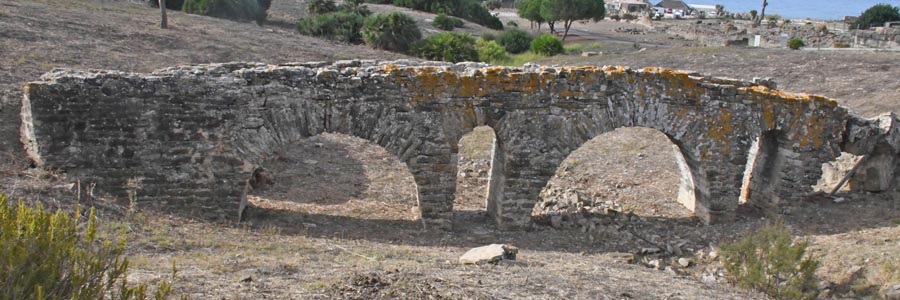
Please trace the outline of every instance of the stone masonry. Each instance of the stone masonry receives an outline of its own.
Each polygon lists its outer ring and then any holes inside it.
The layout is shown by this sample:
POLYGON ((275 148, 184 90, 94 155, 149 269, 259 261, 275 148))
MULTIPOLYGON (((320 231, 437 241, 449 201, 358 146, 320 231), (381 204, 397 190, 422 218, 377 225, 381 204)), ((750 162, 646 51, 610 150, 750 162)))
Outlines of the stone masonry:
POLYGON ((458 141, 465 134, 481 124, 492 127, 496 134, 488 196, 488 209, 502 228, 521 228, 530 224, 530 215, 540 193, 566 156, 591 138, 621 127, 649 127, 660 131, 670 138, 681 173, 679 201, 708 223, 729 222, 740 201, 771 209, 809 193, 822 173, 821 166, 844 152, 875 155, 880 165, 868 168, 866 181, 893 181, 899 141, 894 114, 871 120, 858 117, 828 98, 780 92, 769 82, 752 83, 655 68, 636 70, 619 67, 494 67, 473 63, 342 61, 335 63, 304 63, 277 65, 234 63, 176 67, 145 74, 99 71, 54 70, 24 87, 21 135, 26 151, 37 166, 60 169, 113 195, 126 195, 129 181, 141 180, 140 199, 168 206, 218 212, 239 220, 256 166, 286 144, 327 131, 362 137, 389 150, 408 166, 416 181, 420 216, 426 227, 449 228, 455 194, 458 141))

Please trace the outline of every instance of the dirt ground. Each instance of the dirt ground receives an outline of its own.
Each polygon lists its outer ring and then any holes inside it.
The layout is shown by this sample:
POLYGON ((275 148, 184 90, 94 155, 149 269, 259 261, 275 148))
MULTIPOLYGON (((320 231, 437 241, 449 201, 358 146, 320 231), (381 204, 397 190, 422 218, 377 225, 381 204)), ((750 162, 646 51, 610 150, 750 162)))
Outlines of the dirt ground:
MULTIPOLYGON (((678 178, 669 140, 653 129, 627 128, 598 136, 566 158, 549 185, 582 191, 622 205, 627 220, 599 234, 541 227, 519 232, 498 231, 484 210, 493 132, 481 126, 460 141, 458 188, 453 231, 422 231, 417 219, 415 187, 408 169, 384 149, 354 137, 327 133, 289 145, 265 166, 276 176, 276 185, 253 194, 246 223, 216 223, 180 217, 139 203, 132 210, 122 200, 78 198, 65 175, 55 171, 29 169, 17 137, 19 85, 55 67, 104 68, 144 72, 176 64, 246 60, 272 63, 357 58, 394 59, 406 56, 301 36, 292 29, 293 20, 305 15, 304 1, 274 1, 268 27, 170 12, 171 31, 155 28, 156 10, 128 1, 46 0, 7 0, 0 5, 0 181, 0 191, 54 208, 70 208, 78 203, 100 207, 100 218, 110 231, 124 230, 128 233, 133 282, 154 282, 167 275, 173 261, 180 268, 177 289, 192 299, 762 299, 761 295, 735 288, 722 279, 720 267, 708 254, 719 246, 772 221, 750 208, 742 208, 734 224, 703 226, 675 201, 678 178), (493 243, 508 243, 520 248, 518 261, 493 266, 462 266, 455 261, 469 248, 493 243), (643 249, 680 245, 678 254, 646 254, 643 249), (693 260, 687 269, 675 263, 679 257, 693 260), (648 267, 655 260, 659 268, 648 267)), ((603 22, 575 25, 576 30, 590 33, 569 41, 604 54, 585 58, 576 53, 536 61, 543 64, 662 66, 736 78, 773 77, 784 90, 827 95, 865 115, 900 109, 900 53, 832 53, 766 49, 684 47, 684 42, 661 35, 630 35, 617 28, 639 28, 633 24, 603 22)), ((871 298, 880 286, 900 283, 900 206, 897 193, 843 194, 844 202, 818 196, 791 205, 782 218, 798 238, 810 240, 811 254, 822 260, 823 291, 837 298, 871 298)))

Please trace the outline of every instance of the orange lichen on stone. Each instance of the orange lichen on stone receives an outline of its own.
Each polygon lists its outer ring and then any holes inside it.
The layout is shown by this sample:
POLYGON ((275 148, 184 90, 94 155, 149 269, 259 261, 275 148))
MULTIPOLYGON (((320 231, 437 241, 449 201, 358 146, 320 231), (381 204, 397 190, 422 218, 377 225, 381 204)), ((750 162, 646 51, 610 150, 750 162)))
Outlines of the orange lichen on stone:
POLYGON ((625 67, 621 66, 603 66, 602 71, 606 73, 607 76, 614 78, 620 78, 628 73, 629 69, 625 67))
POLYGON ((762 118, 764 124, 768 130, 775 129, 776 123, 776 118, 774 109, 774 105, 770 102, 766 101, 763 101, 761 106, 762 112, 762 118))
POLYGON ((719 115, 711 125, 708 132, 710 137, 718 142, 723 145, 727 145, 729 143, 730 139, 729 135, 733 133, 733 124, 732 126, 733 118, 731 112, 725 109, 720 109, 719 115))
POLYGON ((813 113, 808 120, 805 125, 805 134, 800 138, 799 142, 799 146, 805 148, 811 146, 814 148, 820 148, 823 144, 823 137, 826 120, 820 118, 813 113))
POLYGON ((798 94, 786 92, 779 90, 770 89, 767 87, 760 85, 740 88, 738 89, 759 96, 757 99, 764 100, 773 100, 785 102, 794 102, 799 101, 805 104, 812 103, 835 107, 838 105, 836 101, 822 96, 805 94, 798 94))

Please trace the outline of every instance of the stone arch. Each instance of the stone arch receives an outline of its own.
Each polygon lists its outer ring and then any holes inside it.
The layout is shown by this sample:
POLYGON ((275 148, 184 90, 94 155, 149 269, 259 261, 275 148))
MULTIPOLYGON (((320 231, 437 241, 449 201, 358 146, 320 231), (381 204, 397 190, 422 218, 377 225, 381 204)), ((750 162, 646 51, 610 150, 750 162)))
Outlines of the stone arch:
MULTIPOLYGON (((783 164, 782 180, 776 186, 783 198, 801 198, 821 174, 820 164, 831 160, 856 138, 867 141, 889 129, 857 120, 849 111, 825 97, 789 94, 772 89, 773 83, 740 81, 656 68, 637 70, 620 67, 545 67, 530 65, 510 69, 469 63, 344 61, 333 63, 298 63, 279 65, 236 63, 175 67, 148 74, 109 72, 55 71, 25 86, 22 114, 22 141, 35 164, 64 170, 77 178, 88 179, 114 194, 124 192, 122 183, 130 177, 144 177, 146 198, 207 210, 234 212, 256 164, 278 145, 323 132, 337 132, 364 138, 392 151, 405 162, 415 177, 423 222, 433 227, 448 227, 455 191, 456 143, 463 133, 480 124, 490 125, 496 133, 489 205, 501 224, 528 224, 526 217, 506 213, 530 209, 538 193, 563 159, 586 140, 615 128, 631 126, 655 128, 671 137, 684 159, 684 168, 691 172, 695 213, 710 224, 730 220, 740 198, 752 142, 762 131, 782 130, 776 164, 783 164)), ((886 137, 894 149, 896 134, 886 137)), ((749 178, 749 187, 765 187, 749 178)), ((887 169, 873 177, 886 177, 887 169)))
MULTIPOLYGON (((318 101, 307 99, 298 99, 270 92, 266 99, 249 100, 246 104, 252 108, 239 112, 238 119, 244 121, 235 125, 233 140, 246 165, 243 169, 244 184, 239 201, 238 219, 247 205, 247 197, 253 170, 258 167, 259 163, 279 147, 325 132, 345 134, 363 139, 385 148, 408 167, 415 180, 418 207, 423 225, 427 228, 449 228, 455 188, 455 161, 450 145, 443 136, 442 127, 432 122, 438 119, 421 112, 411 111, 405 107, 389 104, 377 104, 354 101, 318 101)), ((230 176, 228 173, 217 176, 230 176)))
POLYGON ((752 205, 768 211, 773 210, 781 202, 780 195, 781 190, 780 185, 784 177, 785 157, 782 153, 781 149, 785 143, 784 133, 779 130, 769 130, 764 132, 751 144, 741 190, 740 203, 752 205))

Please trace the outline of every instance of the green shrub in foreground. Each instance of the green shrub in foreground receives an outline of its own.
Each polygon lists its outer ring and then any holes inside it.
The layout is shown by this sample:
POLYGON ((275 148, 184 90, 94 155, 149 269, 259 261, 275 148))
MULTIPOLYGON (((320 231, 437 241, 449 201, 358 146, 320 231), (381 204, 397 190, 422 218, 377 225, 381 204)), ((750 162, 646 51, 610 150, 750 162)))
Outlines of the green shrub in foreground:
POLYGON ((482 39, 478 39, 476 42, 476 48, 478 52, 480 61, 491 63, 496 63, 501 62, 509 58, 504 47, 499 44, 495 41, 493 41, 482 39))
MULTIPOLYGON (((50 213, 40 206, 33 208, 26 205, 21 201, 15 206, 9 204, 5 195, 0 195, 0 261, 0 299, 66 299, 79 300, 112 299, 151 299, 147 285, 126 286, 128 260, 123 255, 125 244, 124 236, 118 241, 108 241, 98 238, 94 210, 90 211, 86 220, 80 220, 82 215, 77 211, 71 215, 60 212, 50 213)), ((172 291, 172 281, 162 281, 152 295, 152 299, 168 299, 172 291)))
POLYGON ((334 12, 311 17, 300 20, 297 25, 298 30, 301 34, 322 37, 329 39, 350 43, 362 43, 362 36, 360 31, 366 19, 361 15, 357 13, 345 12, 334 12))
POLYGON ((417 56, 432 60, 438 60, 450 62, 475 61, 479 60, 479 54, 475 47, 475 39, 467 34, 452 32, 444 32, 430 37, 421 43, 414 47, 414 51, 417 56))
POLYGON ((268 0, 257 1, 259 0, 185 0, 182 9, 186 13, 203 15, 239 21, 256 21, 261 24, 267 17, 267 9, 271 2, 268 0))
POLYGON ((532 52, 542 55, 547 56, 551 56, 565 52, 562 42, 554 36, 547 34, 543 34, 534 39, 531 44, 530 48, 532 52))
POLYGON ((395 12, 388 14, 377 14, 370 17, 365 20, 365 24, 362 29, 362 35, 365 43, 373 48, 405 53, 417 41, 421 39, 422 35, 414 19, 406 14, 395 12))
POLYGON ((790 38, 792 39, 788 40, 787 45, 790 49, 795 50, 797 50, 805 46, 805 44, 802 39, 796 38, 790 38))
POLYGON ((740 240, 722 247, 722 259, 730 279, 740 287, 758 290, 776 299, 814 299, 818 293, 815 272, 819 265, 818 261, 805 255, 807 245, 806 241, 794 244, 790 230, 783 224, 767 226, 753 234, 740 240))
POLYGON ((516 54, 524 52, 529 49, 533 39, 530 34, 522 30, 516 29, 511 29, 513 30, 508 30, 499 35, 496 41, 501 45, 510 53, 516 54))

